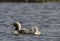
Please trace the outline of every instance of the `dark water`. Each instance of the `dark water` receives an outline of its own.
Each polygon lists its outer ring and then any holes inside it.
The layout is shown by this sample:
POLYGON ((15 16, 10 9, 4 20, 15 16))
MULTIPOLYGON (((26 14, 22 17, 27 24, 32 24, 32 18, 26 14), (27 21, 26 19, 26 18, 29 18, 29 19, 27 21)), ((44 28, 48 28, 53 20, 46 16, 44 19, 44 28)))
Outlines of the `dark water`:
POLYGON ((60 3, 0 3, 0 41, 60 41, 60 3), (10 24, 16 21, 20 21, 22 25, 22 29, 23 27, 27 28, 31 28, 35 25, 37 25, 39 28, 39 30, 42 34, 42 36, 30 35, 22 35, 16 36, 11 33, 14 31, 14 26, 10 24))

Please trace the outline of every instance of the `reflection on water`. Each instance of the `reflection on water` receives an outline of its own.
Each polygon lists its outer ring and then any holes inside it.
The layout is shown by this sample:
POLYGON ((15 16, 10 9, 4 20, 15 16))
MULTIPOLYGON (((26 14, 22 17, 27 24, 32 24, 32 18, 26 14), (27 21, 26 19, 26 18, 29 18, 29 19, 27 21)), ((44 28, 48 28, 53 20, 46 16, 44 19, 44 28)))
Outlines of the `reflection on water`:
POLYGON ((0 41, 60 41, 60 32, 59 34, 60 30, 60 13, 59 15, 60 11, 60 4, 58 3, 0 3, 0 41), (16 21, 20 21, 22 25, 22 29, 23 27, 27 28, 31 28, 35 25, 37 25, 38 26, 40 31, 42 34, 42 36, 30 35, 23 35, 21 34, 17 36, 13 35, 12 33, 14 30, 14 26, 10 24, 16 21))

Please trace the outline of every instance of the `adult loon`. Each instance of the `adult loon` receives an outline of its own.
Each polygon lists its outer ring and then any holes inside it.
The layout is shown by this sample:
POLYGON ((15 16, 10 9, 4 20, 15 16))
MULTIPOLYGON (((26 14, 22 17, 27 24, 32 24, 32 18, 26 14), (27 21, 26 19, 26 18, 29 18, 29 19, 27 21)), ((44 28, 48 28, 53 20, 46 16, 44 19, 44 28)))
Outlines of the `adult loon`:
POLYGON ((19 22, 16 22, 12 24, 16 27, 15 28, 14 34, 31 34, 40 35, 42 33, 40 32, 39 31, 37 26, 34 26, 34 29, 29 29, 25 28, 23 29, 21 28, 21 24, 19 22), (34 31, 33 32, 33 30, 34 30, 34 31))

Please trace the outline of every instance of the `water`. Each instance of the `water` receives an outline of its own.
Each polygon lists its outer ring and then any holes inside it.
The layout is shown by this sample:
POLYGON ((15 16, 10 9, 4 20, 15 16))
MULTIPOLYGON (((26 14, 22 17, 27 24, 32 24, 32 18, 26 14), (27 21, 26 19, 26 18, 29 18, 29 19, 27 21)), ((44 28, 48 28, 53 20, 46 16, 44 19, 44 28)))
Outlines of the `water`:
POLYGON ((60 41, 60 3, 0 3, 0 41, 60 41), (21 22, 22 26, 22 28, 25 27, 25 28, 29 28, 29 29, 36 25, 38 26, 39 30, 42 34, 41 36, 31 35, 19 35, 17 36, 12 34, 12 32, 13 32, 15 27, 12 25, 10 25, 14 22, 16 22, 17 21, 21 22))

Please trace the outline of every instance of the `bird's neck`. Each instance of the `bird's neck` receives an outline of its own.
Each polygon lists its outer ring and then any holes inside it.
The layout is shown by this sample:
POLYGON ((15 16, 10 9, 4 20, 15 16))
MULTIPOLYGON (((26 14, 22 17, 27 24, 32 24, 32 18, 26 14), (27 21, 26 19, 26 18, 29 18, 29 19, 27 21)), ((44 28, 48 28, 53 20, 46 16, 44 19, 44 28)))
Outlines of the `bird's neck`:
POLYGON ((21 26, 18 25, 15 29, 15 30, 20 31, 21 30, 21 26))

